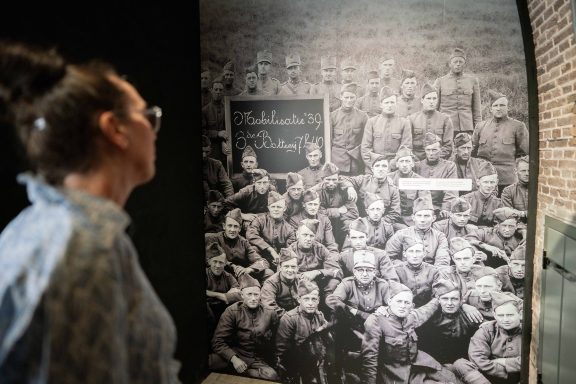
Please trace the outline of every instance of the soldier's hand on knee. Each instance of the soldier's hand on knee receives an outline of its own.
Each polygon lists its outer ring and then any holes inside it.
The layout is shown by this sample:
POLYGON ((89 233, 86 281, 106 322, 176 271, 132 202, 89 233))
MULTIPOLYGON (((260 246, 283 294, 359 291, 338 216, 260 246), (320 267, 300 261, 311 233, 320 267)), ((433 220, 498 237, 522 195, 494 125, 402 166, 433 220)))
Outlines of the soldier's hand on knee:
POLYGON ((474 323, 480 323, 484 321, 484 319, 482 315, 477 308, 471 305, 467 304, 462 304, 462 309, 464 312, 469 321, 470 321, 474 323))
POLYGON ((239 373, 243 373, 248 367, 246 363, 241 359, 235 355, 235 356, 232 357, 231 362, 233 365, 235 370, 239 373))

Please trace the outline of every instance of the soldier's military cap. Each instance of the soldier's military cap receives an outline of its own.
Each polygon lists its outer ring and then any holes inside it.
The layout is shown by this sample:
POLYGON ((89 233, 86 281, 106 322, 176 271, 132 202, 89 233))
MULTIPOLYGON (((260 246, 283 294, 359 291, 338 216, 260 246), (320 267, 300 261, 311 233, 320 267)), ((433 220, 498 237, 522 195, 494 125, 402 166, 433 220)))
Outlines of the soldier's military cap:
POLYGON ((259 282, 251 276, 248 274, 242 274, 238 279, 239 284, 241 290, 252 287, 256 287, 260 288, 261 286, 259 282))
POLYGON ((265 177, 269 177, 269 175, 267 171, 263 169, 253 169, 252 172, 253 180, 256 181, 261 179, 265 177))
POLYGON ((230 71, 234 72, 235 70, 235 65, 233 61, 229 61, 224 65, 223 70, 228 71, 230 71))
POLYGON ((367 80, 376 79, 380 79, 379 73, 376 71, 369 71, 367 75, 367 80))
POLYGON ((481 165, 476 175, 477 179, 479 179, 483 177, 492 175, 497 174, 497 172, 494 166, 490 162, 486 162, 481 165))
POLYGON ((319 288, 317 284, 313 281, 304 278, 298 281, 297 290, 298 296, 302 296, 307 295, 315 291, 319 292, 319 288))
POLYGON ((423 98, 428 94, 433 92, 437 92, 437 89, 427 82, 422 86, 421 91, 421 97, 423 98))
POLYGON ((464 212, 470 209, 471 207, 468 201, 459 197, 452 202, 451 207, 451 212, 454 213, 459 213, 464 212))
POLYGON ((248 145, 249 146, 246 146, 242 153, 242 159, 243 159, 248 156, 250 156, 256 158, 257 158, 257 156, 255 152, 252 147, 248 145))
POLYGON ((317 150, 320 150, 320 148, 317 143, 313 142, 306 142, 304 145, 306 154, 309 154, 317 150))
POLYGON ((381 57, 380 62, 381 63, 386 62, 384 61, 394 60, 394 57, 390 54, 386 54, 381 57))
POLYGON ((424 147, 426 147, 433 144, 441 142, 440 138, 435 134, 431 132, 427 132, 424 137, 423 143, 424 147))
POLYGON ((501 283, 501 281, 498 275, 498 273, 494 268, 488 267, 484 266, 486 267, 480 268, 474 274, 476 281, 487 276, 491 276, 494 277, 497 282, 501 283))
POLYGON ((459 48, 454 48, 450 56, 450 60, 455 57, 462 57, 465 61, 466 59, 466 55, 463 49, 459 48))
POLYGON ((400 85, 402 85, 406 79, 413 78, 417 77, 416 76, 416 73, 412 70, 404 69, 402 72, 401 80, 400 85))
POLYGON ((280 267, 283 263, 292 259, 298 258, 297 254, 295 252, 288 248, 282 248, 281 250, 280 248, 279 263, 280 267))
POLYGON ((341 64, 341 69, 343 70, 348 69, 352 69, 357 70, 357 68, 352 58, 351 57, 345 58, 341 64))
POLYGON ((226 217, 231 219, 235 221, 241 226, 243 222, 243 221, 240 208, 235 208, 227 213, 226 216, 226 217))
POLYGON ((520 162, 524 162, 529 164, 529 155, 525 155, 525 156, 520 157, 516 159, 516 164, 518 164, 520 162))
POLYGON ((202 147, 209 147, 211 146, 211 142, 208 136, 202 135, 202 147))
POLYGON ((335 164, 328 162, 326 163, 325 163, 321 170, 320 175, 323 179, 324 178, 340 173, 338 168, 335 164))
POLYGON ((353 256, 354 268, 359 267, 370 267, 375 268, 376 262, 375 256, 373 252, 366 250, 358 250, 354 252, 353 256))
POLYGON ((224 82, 222 77, 220 76, 218 76, 214 78, 211 83, 213 85, 217 83, 223 84, 224 82))
POLYGON ((206 72, 211 72, 208 66, 202 66, 201 70, 201 74, 202 74, 206 72))
POLYGON ((348 92, 356 94, 357 88, 358 87, 357 83, 353 82, 345 84, 344 83, 341 87, 340 92, 342 95, 344 92, 348 92))
POLYGON ((319 199, 319 196, 317 192, 313 190, 309 189, 305 191, 303 195, 303 203, 306 203, 315 200, 319 199))
POLYGON ((465 239, 461 237, 453 237, 453 238, 449 240, 450 246, 450 251, 451 255, 452 255, 463 250, 468 248, 471 249, 473 255, 475 251, 471 244, 465 239))
POLYGON ((290 54, 286 56, 285 60, 286 64, 286 68, 288 68, 292 66, 300 66, 301 64, 301 59, 299 55, 300 54, 290 54))
POLYGON ((349 225, 349 229, 367 234, 368 234, 369 230, 367 226, 364 222, 364 221, 359 218, 356 219, 352 221, 351 221, 349 225))
POLYGON ((279 192, 274 191, 270 191, 268 194, 268 206, 269 206, 279 201, 285 201, 283 196, 278 193, 279 192))
POLYGON ((372 164, 372 166, 377 165, 375 164, 382 161, 386 161, 388 164, 389 166, 389 162, 386 156, 382 155, 379 155, 379 156, 375 158, 372 164))
POLYGON ((517 211, 509 207, 501 207, 493 210, 494 220, 500 223, 508 219, 512 218, 518 220, 518 216, 517 211))
POLYGON ((510 256, 510 260, 525 260, 525 253, 526 249, 524 244, 521 244, 512 252, 510 256))
POLYGON ((395 156, 395 159, 396 161, 402 158, 407 157, 409 156, 413 158, 413 154, 412 150, 408 147, 404 145, 401 145, 398 150, 395 156))
POLYGON ((434 210, 433 204, 430 195, 427 195, 419 197, 418 198, 414 200, 413 207, 413 214, 414 214, 419 211, 424 210, 434 210))
POLYGON ((490 293, 492 305, 492 309, 494 310, 498 307, 508 303, 512 303, 519 310, 522 305, 522 300, 510 292, 502 292, 494 291, 490 293))
POLYGON ((457 148, 471 141, 472 138, 470 134, 463 132, 459 132, 454 138, 454 146, 457 148))
POLYGON ((301 227, 305 227, 309 229, 312 233, 316 234, 320 221, 316 219, 303 219, 299 224, 299 228, 301 227))
POLYGON ((257 67, 255 65, 252 65, 245 67, 245 74, 253 73, 257 74, 258 72, 257 67))
POLYGON ((500 92, 490 89, 487 91, 489 96, 490 101, 490 105, 491 105, 497 100, 501 98, 507 98, 507 96, 500 92))
POLYGON ((336 69, 337 67, 337 61, 335 56, 322 56, 321 59, 321 69, 336 69))
POLYGON ((458 286, 453 282, 450 280, 439 278, 432 286, 433 295, 437 298, 451 292, 456 291, 460 291, 458 286))
POLYGON ((369 192, 366 192, 364 199, 364 205, 367 210, 373 203, 384 200, 383 199, 380 195, 369 192))
POLYGON ((269 51, 267 50, 257 51, 257 63, 264 62, 272 63, 272 53, 269 51))
POLYGON ((216 202, 223 202, 224 200, 224 198, 220 191, 214 190, 210 190, 208 191, 207 200, 207 204, 210 204, 216 202))
POLYGON ((408 236, 404 236, 402 239, 402 247, 403 251, 405 251, 416 245, 420 244, 423 245, 423 243, 419 238, 408 236))
POLYGON ((404 291, 411 292, 411 291, 408 287, 403 284, 400 283, 393 280, 391 280, 387 283, 389 283, 389 288, 385 297, 385 300, 388 305, 389 301, 395 296, 404 291))
POLYGON ((286 187, 287 189, 299 183, 303 184, 302 183, 303 180, 301 175, 297 173, 291 172, 290 171, 287 175, 286 180, 286 187))
POLYGON ((393 96, 396 97, 396 93, 389 87, 388 86, 384 86, 380 92, 380 101, 382 101, 393 96))
POLYGON ((225 251, 224 250, 218 243, 214 242, 213 242, 208 245, 207 245, 205 250, 206 256, 206 260, 209 260, 216 257, 222 256, 226 257, 225 251))

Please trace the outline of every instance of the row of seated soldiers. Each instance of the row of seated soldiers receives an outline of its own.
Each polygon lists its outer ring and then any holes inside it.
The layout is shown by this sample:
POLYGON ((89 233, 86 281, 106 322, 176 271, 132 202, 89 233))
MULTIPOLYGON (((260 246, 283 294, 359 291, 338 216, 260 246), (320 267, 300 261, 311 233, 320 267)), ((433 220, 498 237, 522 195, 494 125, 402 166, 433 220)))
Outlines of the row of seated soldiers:
POLYGON ((320 265, 310 262, 308 250, 324 247, 313 239, 317 223, 306 219, 299 228, 296 246, 281 249, 276 273, 261 283, 251 276, 246 268, 238 270, 230 263, 226 251, 215 241, 207 246, 207 284, 208 306, 213 321, 217 321, 212 340, 212 352, 209 361, 212 370, 228 370, 253 377, 292 383, 410 383, 417 382, 460 383, 515 383, 519 381, 520 359, 522 299, 513 294, 512 279, 521 280, 524 275, 524 246, 516 248, 509 259, 508 266, 495 269, 482 265, 477 258, 477 251, 464 237, 451 238, 449 252, 453 265, 436 266, 425 262, 425 246, 417 236, 402 238, 403 262, 392 263, 386 253, 370 246, 340 255, 352 266, 349 277, 335 278, 346 275, 336 262, 327 259, 320 265), (337 279, 336 289, 328 288, 337 279))

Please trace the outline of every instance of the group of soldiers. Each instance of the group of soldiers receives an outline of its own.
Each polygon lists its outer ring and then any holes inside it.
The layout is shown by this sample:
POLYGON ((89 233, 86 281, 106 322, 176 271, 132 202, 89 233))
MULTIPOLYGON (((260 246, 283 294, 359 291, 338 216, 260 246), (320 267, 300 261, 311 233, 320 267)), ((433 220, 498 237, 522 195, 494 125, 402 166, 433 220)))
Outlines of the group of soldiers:
POLYGON ((336 60, 330 56, 321 58, 323 83, 311 85, 300 80, 300 57, 296 54, 285 57, 289 80, 283 85, 270 76, 271 53, 265 51, 257 53, 257 66, 246 69, 246 90, 234 88, 234 65, 227 63, 221 77, 213 79, 204 71, 201 76, 210 93, 203 111, 203 137, 207 300, 211 338, 209 368, 289 383, 513 383, 519 382, 528 186, 528 133, 524 124, 508 116, 508 96, 488 89, 491 116, 482 119, 479 80, 463 71, 467 57, 462 49, 455 49, 449 57, 450 73, 420 87, 416 73, 404 70, 400 81, 392 76, 393 58, 383 57, 378 71, 370 72, 364 85, 353 82, 356 68, 351 60, 341 62, 342 83, 336 83, 336 60), (286 174, 284 194, 280 194, 279 183, 258 165, 258 154, 248 145, 241 154, 242 173, 229 176, 222 164, 231 149, 224 124, 222 95, 258 95, 292 94, 329 95, 331 148, 322 148, 312 142, 304 144, 308 167, 286 174), (470 179, 471 190, 401 189, 402 179, 470 179), (331 161, 323 161, 328 150, 331 161))

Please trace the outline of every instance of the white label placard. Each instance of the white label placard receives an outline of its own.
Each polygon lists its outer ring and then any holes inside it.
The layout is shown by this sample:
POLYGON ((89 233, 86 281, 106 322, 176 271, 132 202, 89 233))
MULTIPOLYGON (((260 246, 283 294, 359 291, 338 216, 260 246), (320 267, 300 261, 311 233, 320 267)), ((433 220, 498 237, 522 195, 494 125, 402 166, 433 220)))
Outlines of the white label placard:
POLYGON ((426 178, 399 178, 399 189, 404 190, 436 190, 459 191, 472 191, 472 179, 456 179, 426 178))

